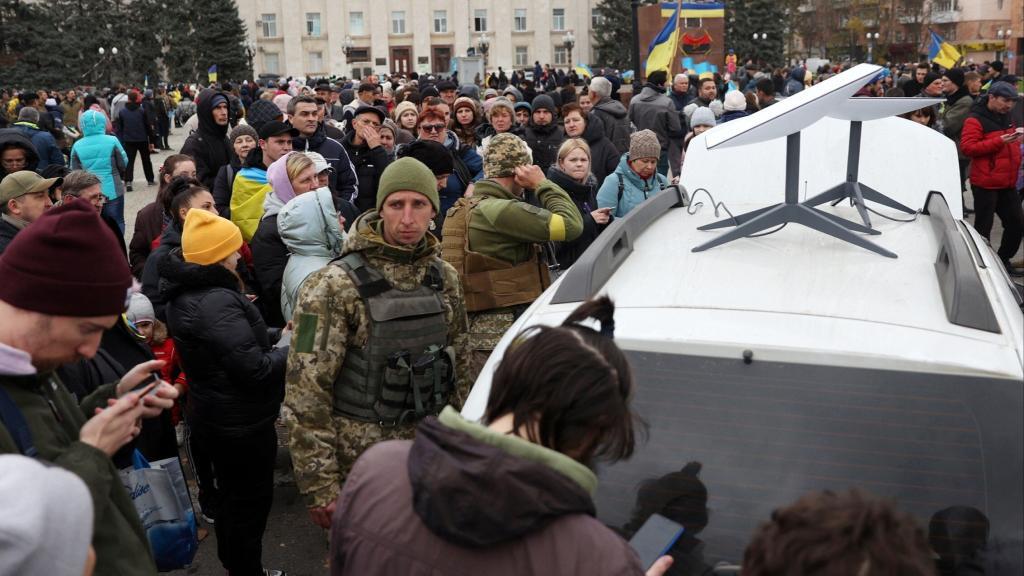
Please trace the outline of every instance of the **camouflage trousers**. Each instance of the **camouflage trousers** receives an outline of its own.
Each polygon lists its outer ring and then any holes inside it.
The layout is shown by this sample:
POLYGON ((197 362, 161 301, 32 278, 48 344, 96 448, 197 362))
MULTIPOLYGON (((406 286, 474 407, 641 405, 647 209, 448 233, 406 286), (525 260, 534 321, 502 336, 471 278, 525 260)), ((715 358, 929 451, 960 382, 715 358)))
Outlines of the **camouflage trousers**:
POLYGON ((339 487, 344 484, 348 474, 358 458, 365 450, 380 442, 391 440, 406 440, 414 438, 416 423, 406 424, 390 427, 384 427, 376 423, 361 422, 341 417, 335 417, 336 445, 336 454, 339 476, 339 487))
POLYGON ((469 327, 467 335, 471 352, 469 382, 475 382, 488 359, 500 340, 515 321, 515 315, 506 309, 502 311, 494 311, 472 312, 468 313, 469 327))

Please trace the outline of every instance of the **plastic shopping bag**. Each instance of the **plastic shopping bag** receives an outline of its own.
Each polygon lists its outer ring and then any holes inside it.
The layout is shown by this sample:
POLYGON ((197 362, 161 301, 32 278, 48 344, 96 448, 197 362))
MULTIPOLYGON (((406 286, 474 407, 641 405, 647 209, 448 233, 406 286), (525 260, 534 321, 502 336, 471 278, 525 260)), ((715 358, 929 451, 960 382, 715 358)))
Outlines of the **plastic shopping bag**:
POLYGON ((194 513, 179 459, 171 458, 149 463, 137 449, 133 455, 133 466, 120 471, 122 482, 128 491, 148 538, 159 571, 168 571, 186 567, 192 563, 198 547, 197 527, 194 513))

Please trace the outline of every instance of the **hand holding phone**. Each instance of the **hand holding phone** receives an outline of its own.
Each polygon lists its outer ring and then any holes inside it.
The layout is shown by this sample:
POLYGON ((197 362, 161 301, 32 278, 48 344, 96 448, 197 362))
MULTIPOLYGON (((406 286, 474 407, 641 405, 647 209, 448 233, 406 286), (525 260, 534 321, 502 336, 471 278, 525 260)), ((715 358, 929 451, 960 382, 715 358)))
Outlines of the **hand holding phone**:
POLYGON ((629 542, 640 558, 642 568, 646 571, 650 568, 673 547, 684 532, 684 526, 659 514, 652 514, 629 542))

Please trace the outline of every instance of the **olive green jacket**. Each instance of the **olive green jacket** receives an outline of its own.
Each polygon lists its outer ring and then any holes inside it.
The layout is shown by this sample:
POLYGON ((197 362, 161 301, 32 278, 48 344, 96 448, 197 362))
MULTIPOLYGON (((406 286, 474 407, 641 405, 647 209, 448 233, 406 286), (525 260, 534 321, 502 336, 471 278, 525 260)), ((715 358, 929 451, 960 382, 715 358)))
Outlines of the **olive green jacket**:
MULTIPOLYGON (((0 385, 20 409, 30 430, 39 459, 73 472, 83 480, 91 493, 95 514, 93 544, 97 557, 96 576, 156 575, 157 571, 150 552, 148 541, 135 509, 112 461, 105 453, 96 448, 79 441, 79 430, 86 421, 85 414, 92 414, 95 408, 106 406, 106 400, 115 396, 115 383, 102 386, 78 405, 71 394, 53 372, 24 376, 0 375, 0 385)), ((0 454, 19 454, 19 450, 5 424, 0 423, 0 454)))
POLYGON ((573 241, 583 232, 583 219, 575 204, 567 193, 547 178, 534 191, 544 208, 529 204, 493 180, 483 179, 475 183, 473 195, 482 198, 473 211, 469 220, 468 233, 470 250, 514 264, 518 264, 531 259, 533 244, 551 241, 573 241))

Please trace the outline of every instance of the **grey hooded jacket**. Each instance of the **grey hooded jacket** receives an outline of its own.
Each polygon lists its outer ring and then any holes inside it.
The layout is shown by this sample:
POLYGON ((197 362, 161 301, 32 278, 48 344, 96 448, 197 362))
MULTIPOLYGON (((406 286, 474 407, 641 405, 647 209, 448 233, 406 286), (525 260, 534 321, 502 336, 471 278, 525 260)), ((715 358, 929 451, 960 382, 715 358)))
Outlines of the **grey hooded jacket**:
POLYGON ((325 266, 333 259, 341 255, 344 242, 344 233, 339 225, 338 216, 329 188, 324 187, 313 192, 297 196, 280 209, 277 220, 279 234, 289 253, 283 276, 281 292, 281 308, 286 320, 292 317, 299 290, 306 277, 325 266))
POLYGON ((650 129, 657 135, 663 151, 667 150, 671 139, 678 139, 684 136, 677 111, 672 101, 664 92, 647 85, 643 89, 640 94, 630 102, 629 111, 629 118, 638 130, 650 129))

